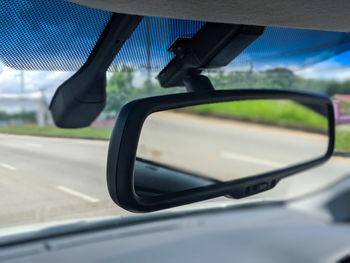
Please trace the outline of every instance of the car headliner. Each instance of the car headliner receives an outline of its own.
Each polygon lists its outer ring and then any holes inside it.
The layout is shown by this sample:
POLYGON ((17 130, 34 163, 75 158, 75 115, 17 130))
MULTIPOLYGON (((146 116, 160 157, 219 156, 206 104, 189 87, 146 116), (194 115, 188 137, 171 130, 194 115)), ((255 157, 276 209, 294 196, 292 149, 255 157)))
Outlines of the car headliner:
POLYGON ((136 14, 148 16, 164 17, 199 20, 214 22, 247 24, 311 29, 348 32, 350 27, 350 18, 349 14, 350 6, 350 1, 346 0, 310 0, 306 1, 296 0, 233 0, 147 0, 67 0, 69 1, 100 9, 121 13, 136 14))

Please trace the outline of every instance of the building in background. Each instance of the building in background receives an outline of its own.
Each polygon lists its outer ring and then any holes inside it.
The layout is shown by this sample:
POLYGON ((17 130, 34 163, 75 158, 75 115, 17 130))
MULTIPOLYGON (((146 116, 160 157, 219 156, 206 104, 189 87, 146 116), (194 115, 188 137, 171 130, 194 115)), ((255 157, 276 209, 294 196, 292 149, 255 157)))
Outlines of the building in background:
POLYGON ((350 95, 344 94, 335 94, 333 98, 333 100, 335 116, 336 123, 350 123, 350 95))
POLYGON ((50 125, 53 123, 51 117, 48 107, 48 103, 46 102, 44 94, 41 92, 36 92, 32 93, 10 94, 0 94, 0 111, 9 114, 20 114, 32 112, 35 113, 35 120, 38 126, 50 125))

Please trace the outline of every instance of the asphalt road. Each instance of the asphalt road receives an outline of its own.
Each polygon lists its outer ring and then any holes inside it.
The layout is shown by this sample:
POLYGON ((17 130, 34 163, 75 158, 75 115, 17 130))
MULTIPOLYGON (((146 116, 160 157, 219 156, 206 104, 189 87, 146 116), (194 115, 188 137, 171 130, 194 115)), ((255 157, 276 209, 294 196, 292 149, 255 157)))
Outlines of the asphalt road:
MULTIPOLYGON (((116 206, 110 199, 106 188, 105 171, 108 142, 92 140, 51 138, 9 135, 0 134, 0 228, 4 227, 78 218, 106 216, 125 215, 130 214, 116 206)), ((248 168, 261 169, 267 167, 271 169, 264 160, 271 160, 268 154, 273 148, 266 149, 259 144, 262 132, 271 136, 267 141, 278 138, 275 130, 265 130, 261 128, 236 124, 237 135, 248 137, 254 142, 254 150, 248 152, 236 151, 237 140, 228 141, 223 134, 228 128, 223 124, 215 124, 217 129, 209 131, 221 131, 218 136, 225 144, 211 138, 201 129, 191 132, 192 141, 196 138, 197 142, 211 142, 203 144, 195 162, 187 157, 181 159, 186 163, 202 165, 203 170, 212 169, 219 171, 223 179, 234 179, 239 173, 225 175, 225 171, 230 170, 223 164, 236 163, 248 168), (212 152, 227 152, 215 156, 222 161, 211 160, 212 156, 207 160, 203 158, 209 147, 213 147, 212 152), (218 145, 225 145, 221 149, 218 145)), ((263 198, 292 197, 318 189, 349 174, 350 158, 335 157, 326 164, 282 181, 274 190, 258 195, 263 198)), ((311 140, 307 137, 299 136, 283 133, 290 140, 287 144, 296 146, 296 140, 311 140)), ((171 149, 181 148, 186 149, 187 142, 180 144, 176 139, 170 140, 171 149)), ((278 158, 272 161, 278 163, 286 162, 290 158, 284 158, 279 151, 278 158)), ((178 130, 170 128, 170 122, 165 131, 173 135, 182 133, 178 130)), ((192 122, 186 129, 186 133, 194 127, 199 127, 192 122)), ((250 140, 241 139, 239 143, 246 143, 250 140)), ((163 130, 159 129, 154 133, 159 135, 163 130)), ((178 120, 173 120, 172 125, 177 125, 178 120)), ((289 149, 288 154, 296 154, 289 149)), ((299 157, 303 155, 298 147, 299 151, 299 157)), ((160 138, 156 136, 156 143, 160 138)), ((287 148, 283 151, 287 154, 287 148)))

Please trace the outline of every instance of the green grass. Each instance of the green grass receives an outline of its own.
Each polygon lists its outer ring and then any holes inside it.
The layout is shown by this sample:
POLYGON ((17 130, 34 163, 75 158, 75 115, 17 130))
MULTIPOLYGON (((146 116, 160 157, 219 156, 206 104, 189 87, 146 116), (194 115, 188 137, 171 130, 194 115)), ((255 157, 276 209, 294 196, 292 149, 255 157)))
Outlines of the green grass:
POLYGON ((335 149, 339 151, 343 151, 350 152, 350 132, 344 131, 336 131, 335 144, 335 149))
POLYGON ((348 102, 341 101, 340 104, 340 110, 341 114, 348 115, 350 114, 350 103, 348 102))
POLYGON ((89 127, 80 129, 63 129, 55 127, 56 126, 39 127, 35 125, 24 125, 20 126, 16 126, 0 127, 0 133, 16 134, 23 135, 49 136, 50 137, 86 138, 93 139, 109 139, 112 129, 100 128, 89 127))
POLYGON ((284 126, 289 126, 299 128, 304 128, 310 130, 323 130, 327 129, 327 119, 319 114, 302 105, 287 101, 265 100, 256 100, 252 101, 242 101, 222 103, 216 103, 196 106, 185 108, 188 110, 199 114, 206 115, 217 116, 227 118, 243 119, 262 123, 266 123, 284 126))
MULTIPOLYGON (((234 102, 209 104, 190 107, 186 108, 186 111, 191 111, 203 115, 216 116, 226 118, 240 119, 283 126, 287 126, 299 128, 307 130, 326 130, 328 125, 326 118, 318 114, 306 107, 296 103, 285 101, 263 100, 255 101, 240 101, 234 102)), ((336 131, 335 151, 345 151, 350 152, 350 132, 344 131, 336 131)))

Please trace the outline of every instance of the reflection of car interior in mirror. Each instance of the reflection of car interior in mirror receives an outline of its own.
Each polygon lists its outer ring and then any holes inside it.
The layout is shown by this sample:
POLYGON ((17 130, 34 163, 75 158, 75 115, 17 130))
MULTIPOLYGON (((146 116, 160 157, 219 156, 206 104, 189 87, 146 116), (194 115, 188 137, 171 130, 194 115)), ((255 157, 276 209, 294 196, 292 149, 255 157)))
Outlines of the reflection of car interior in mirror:
POLYGON ((219 182, 207 177, 198 175, 191 174, 177 170, 137 158, 135 164, 134 181, 135 189, 137 193, 143 196, 152 196, 160 194, 165 194, 173 192, 177 192, 190 189, 206 186, 219 182))

